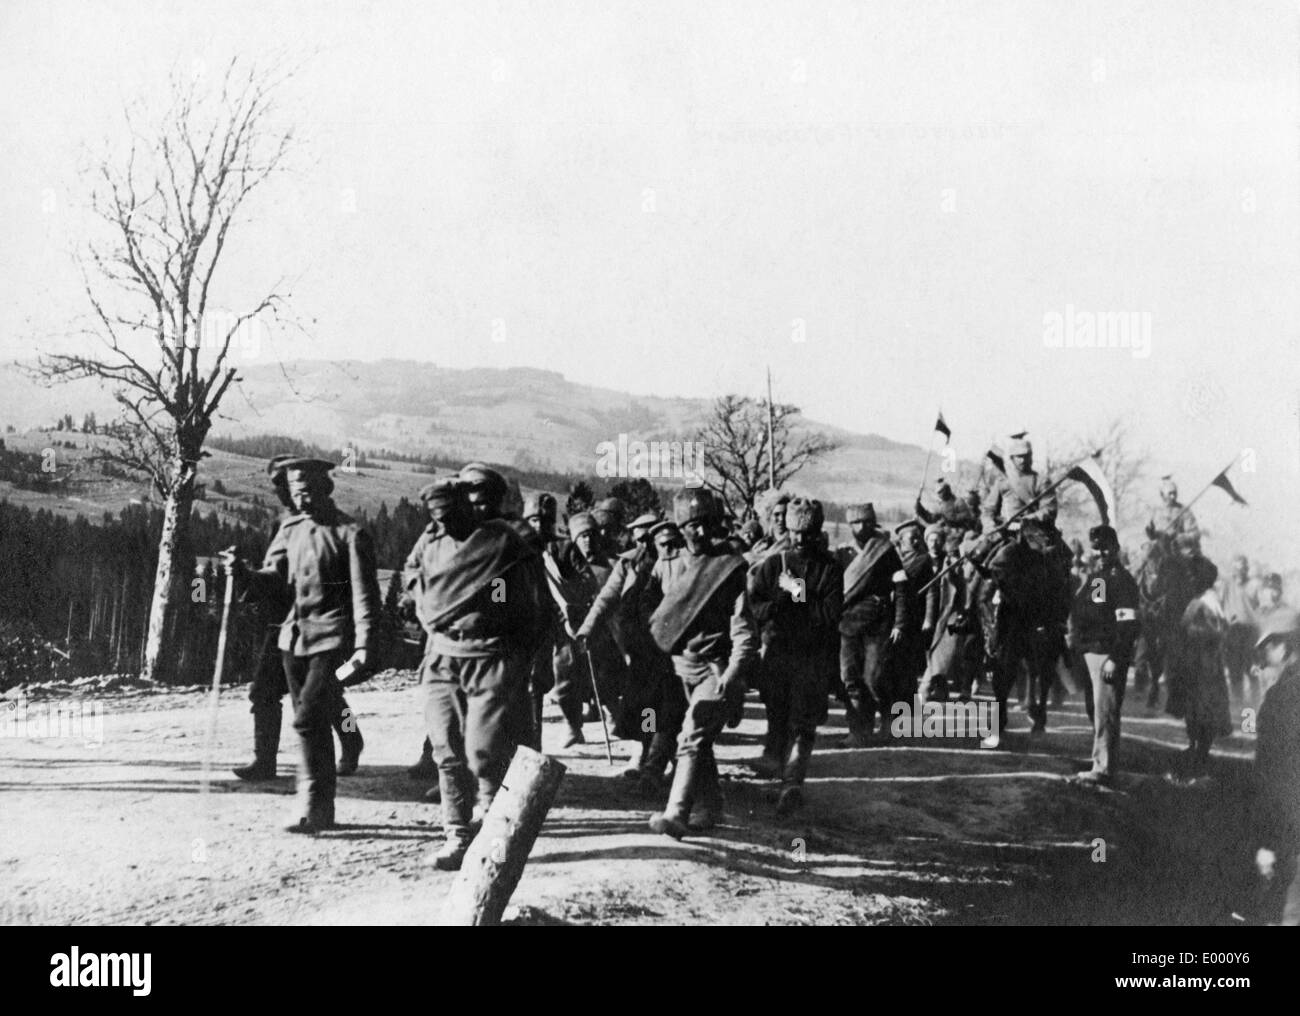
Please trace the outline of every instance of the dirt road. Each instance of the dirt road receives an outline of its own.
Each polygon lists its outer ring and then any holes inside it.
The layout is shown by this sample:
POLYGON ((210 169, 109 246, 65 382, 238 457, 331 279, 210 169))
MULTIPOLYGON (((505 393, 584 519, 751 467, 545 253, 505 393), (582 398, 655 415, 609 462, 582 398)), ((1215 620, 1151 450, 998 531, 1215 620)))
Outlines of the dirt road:
MULTIPOLYGON (((1129 702, 1122 752, 1126 773, 1114 791, 1089 789, 1067 782, 1090 751, 1089 727, 1080 702, 1052 712, 1048 735, 1031 740, 1023 713, 1014 713, 1008 751, 985 752, 967 742, 935 741, 855 751, 833 749, 844 722, 836 710, 813 758, 804 814, 778 820, 769 789, 741 763, 760 753, 762 709, 751 696, 743 725, 725 735, 718 751, 728 804, 728 821, 710 835, 678 843, 645 830, 652 803, 638 799, 605 760, 597 723, 587 725, 588 745, 562 752, 559 715, 548 717, 544 745, 570 768, 506 916, 515 923, 680 923, 725 924, 1227 922, 1239 902, 1242 762, 1252 746, 1242 734, 1220 743, 1213 778, 1190 789, 1161 779, 1185 741, 1178 723, 1129 702)), ((287 718, 277 782, 243 785, 228 770, 251 756, 251 722, 243 688, 225 690, 220 701, 211 788, 200 792, 210 711, 203 692, 106 692, 71 706, 102 708, 102 736, 25 736, 34 727, 0 738, 0 924, 420 924, 432 921, 453 876, 424 868, 420 860, 439 839, 439 814, 405 773, 421 742, 419 695, 409 675, 388 675, 349 693, 367 743, 358 775, 340 780, 337 830, 311 839, 278 830, 291 805, 294 744, 287 718)), ((29 723, 49 702, 35 697, 25 703, 29 723)), ((625 762, 633 746, 620 742, 614 752, 625 762)))

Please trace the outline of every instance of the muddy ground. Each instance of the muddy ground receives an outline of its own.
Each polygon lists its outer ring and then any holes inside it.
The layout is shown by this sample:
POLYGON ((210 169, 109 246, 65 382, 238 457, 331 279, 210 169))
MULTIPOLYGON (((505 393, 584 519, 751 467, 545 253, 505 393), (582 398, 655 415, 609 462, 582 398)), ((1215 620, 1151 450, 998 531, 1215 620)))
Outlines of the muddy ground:
MULTIPOLYGON (((544 747, 570 768, 506 916, 517 924, 916 924, 1231 923, 1244 904, 1243 786, 1253 739, 1241 733, 1218 743, 1212 777, 1188 788, 1164 779, 1185 742, 1181 726, 1130 694, 1123 727, 1122 778, 1112 791, 1069 783, 1090 752, 1090 727, 1077 697, 1051 712, 1047 735, 1031 739, 1025 714, 1014 710, 1005 751, 983 751, 970 741, 934 740, 858 750, 837 750, 843 715, 834 709, 812 760, 805 809, 795 818, 776 817, 771 784, 755 779, 744 763, 760 754, 763 709, 752 695, 741 727, 725 732, 718 751, 727 801, 727 822, 710 834, 677 843, 644 827, 654 803, 639 799, 606 761, 598 723, 587 724, 585 746, 561 751, 563 724, 549 712, 544 747)), ((358 774, 340 780, 337 813, 341 828, 315 838, 287 835, 278 828, 291 808, 294 737, 286 717, 278 781, 241 784, 228 769, 251 758, 251 722, 244 688, 224 689, 219 703, 210 790, 201 789, 211 710, 202 689, 156 693, 132 688, 28 689, 27 720, 56 701, 88 718, 79 736, 31 736, 28 728, 0 737, 0 924, 417 924, 433 922, 453 875, 425 868, 420 861, 440 839, 438 811, 406 775, 422 741, 420 702, 412 675, 390 673, 348 693, 367 742, 358 774), (102 743, 90 718, 101 708, 102 743)), ((634 745, 614 744, 619 769, 634 745)))

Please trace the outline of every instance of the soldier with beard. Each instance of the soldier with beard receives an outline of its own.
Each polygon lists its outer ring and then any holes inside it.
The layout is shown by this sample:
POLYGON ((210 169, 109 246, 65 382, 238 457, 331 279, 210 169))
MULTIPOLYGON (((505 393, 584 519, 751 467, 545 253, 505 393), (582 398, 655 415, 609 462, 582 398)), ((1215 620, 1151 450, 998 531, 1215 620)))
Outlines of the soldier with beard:
POLYGON ((674 499, 674 517, 686 541, 686 551, 675 559, 658 561, 651 571, 640 607, 656 645, 671 657, 674 670, 683 685, 688 705, 678 742, 677 765, 666 810, 650 818, 651 830, 680 839, 690 831, 707 829, 722 819, 724 805, 713 746, 736 700, 744 697, 746 674, 758 660, 758 633, 746 590, 747 565, 744 559, 716 545, 716 535, 723 511, 712 493, 702 488, 683 488, 674 499), (695 823, 691 823, 693 809, 698 812, 695 823))
POLYGON ((849 733, 839 746, 847 748, 865 748, 871 735, 877 710, 882 712, 884 737, 888 735, 887 693, 881 678, 886 647, 899 643, 908 624, 907 573, 889 537, 878 528, 873 504, 851 506, 846 514, 855 544, 840 548, 836 555, 844 571, 843 606, 840 622, 840 669, 849 733))
POLYGON ((779 815, 788 815, 803 803, 802 789, 819 725, 826 722, 828 698, 837 668, 840 617, 843 592, 843 572, 833 557, 819 545, 825 515, 819 501, 795 497, 787 504, 787 523, 794 547, 768 556, 757 568, 750 585, 752 607, 757 623, 771 623, 773 635, 761 664, 768 728, 763 755, 755 769, 766 778, 782 777, 782 787, 777 809, 779 815))
POLYGON ((423 494, 441 530, 423 549, 420 615, 430 633, 421 675, 426 695, 425 718, 439 771, 445 843, 428 861, 442 870, 459 869, 472 836, 473 804, 476 788, 479 815, 487 811, 505 773, 517 740, 517 711, 526 692, 527 671, 545 616, 534 566, 538 551, 507 521, 476 516, 465 483, 446 478, 428 486, 423 494))
POLYGON ((278 643, 290 692, 295 704, 294 726, 300 738, 299 809, 287 827, 290 832, 313 833, 333 827, 336 772, 331 726, 340 709, 341 689, 336 673, 345 662, 355 672, 364 672, 373 662, 372 652, 381 608, 373 548, 369 536, 332 502, 331 463, 307 457, 283 462, 289 496, 297 514, 286 519, 260 571, 252 571, 229 550, 222 555, 222 564, 234 581, 244 580, 258 593, 274 595, 286 588, 293 590, 294 605, 282 625, 278 643))
MULTIPOLYGON (((277 647, 278 637, 287 614, 294 608, 291 590, 269 590, 267 597, 257 602, 258 615, 264 620, 265 632, 260 644, 257 669, 250 684, 249 695, 254 723, 254 761, 249 765, 235 768, 233 772, 239 779, 252 782, 275 779, 283 713, 282 700, 288 689, 281 652, 277 647)), ((332 726, 339 739, 340 749, 337 776, 348 776, 356 772, 364 742, 355 717, 345 699, 340 695, 332 726)), ((268 461, 267 471, 277 498, 288 513, 279 521, 270 545, 274 548, 280 538, 285 519, 297 514, 289 496, 284 464, 294 457, 288 455, 276 455, 268 461)))

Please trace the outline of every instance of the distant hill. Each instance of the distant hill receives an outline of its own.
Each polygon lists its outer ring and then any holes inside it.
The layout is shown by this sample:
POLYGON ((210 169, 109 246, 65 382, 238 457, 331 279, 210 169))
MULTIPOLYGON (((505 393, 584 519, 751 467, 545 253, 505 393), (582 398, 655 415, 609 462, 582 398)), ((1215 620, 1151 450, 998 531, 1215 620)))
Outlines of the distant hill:
MULTIPOLYGON (((300 361, 287 364, 254 364, 241 367, 242 386, 228 396, 213 433, 240 437, 269 433, 290 435, 331 448, 350 443, 365 450, 386 449, 406 455, 434 454, 462 461, 481 459, 521 468, 587 475, 595 473, 599 443, 617 439, 687 441, 709 412, 710 400, 643 396, 577 384, 554 372, 527 368, 454 370, 412 361, 300 361)), ((861 434, 802 419, 799 426, 825 433, 841 443, 837 450, 796 477, 793 487, 841 504, 870 498, 883 506, 911 504, 924 467, 925 449, 872 434, 861 434)), ((44 389, 11 370, 0 373, 0 421, 24 429, 51 423, 65 411, 77 418, 91 410, 103 422, 115 415, 108 392, 85 385, 44 389)))

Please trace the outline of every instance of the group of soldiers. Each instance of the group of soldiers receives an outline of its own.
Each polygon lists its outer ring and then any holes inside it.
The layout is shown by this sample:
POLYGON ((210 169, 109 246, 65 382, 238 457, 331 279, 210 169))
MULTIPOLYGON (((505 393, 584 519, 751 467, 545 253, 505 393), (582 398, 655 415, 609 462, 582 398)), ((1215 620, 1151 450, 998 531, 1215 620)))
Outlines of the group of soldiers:
MULTIPOLYGON (((1162 590, 1182 629, 1152 623, 1139 584, 1124 565, 1116 531, 1105 524, 1089 531, 1089 551, 1072 553, 1058 532, 1053 488, 1034 470, 1030 442, 1019 435, 1010 447, 1010 467, 982 492, 961 499, 941 480, 934 508, 917 501, 915 518, 886 533, 869 503, 845 512, 853 542, 831 549, 819 500, 781 494, 769 498, 763 518, 729 525, 720 499, 703 487, 684 487, 674 496, 670 519, 651 512, 632 519, 612 497, 570 517, 561 536, 556 498, 543 492, 527 499, 497 471, 476 462, 420 491, 431 520, 404 562, 402 609, 423 628, 424 752, 411 775, 437 780, 428 797, 441 803, 445 840, 429 859, 436 868, 457 869, 518 745, 541 749, 544 701, 554 700, 565 722, 564 747, 584 742, 583 723, 599 719, 609 736, 640 743, 639 756, 624 774, 637 794, 668 799, 648 825, 676 839, 719 823, 724 805, 714 746, 723 729, 740 723, 746 690, 757 689, 768 723, 757 775, 777 781, 776 808, 783 816, 801 807, 809 761, 832 694, 843 703, 849 730, 840 747, 859 748, 891 738, 890 715, 896 703, 973 696, 987 679, 1001 720, 986 745, 999 746, 1010 691, 1023 680, 1034 734, 1045 729, 1049 691, 1064 660, 1079 676, 1094 726, 1093 764, 1078 779, 1103 784, 1113 779, 1124 688, 1131 665, 1155 682, 1215 618, 1196 615, 1195 602, 1215 584, 1214 566, 1201 556, 1195 521, 1169 479, 1147 535, 1185 563, 1178 595, 1162 590)), ((331 501, 330 462, 277 456, 267 470, 287 511, 260 566, 222 557, 244 599, 267 602, 276 639, 252 687, 256 760, 235 773, 246 780, 273 777, 283 691, 291 693, 300 743, 299 804, 288 828, 311 833, 333 826, 336 777, 355 771, 363 742, 342 690, 377 666, 380 602, 373 549, 366 533, 331 501), (335 763, 334 731, 343 751, 335 763)), ((1194 757, 1201 762, 1218 730, 1193 681, 1178 682, 1194 757)), ((1274 620, 1268 638, 1295 639, 1274 620)))

